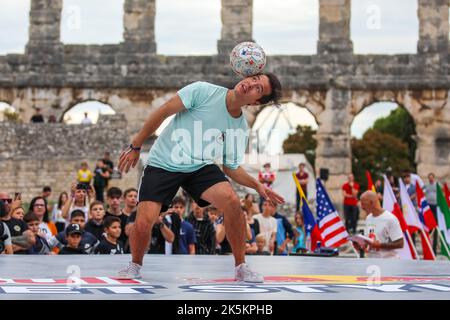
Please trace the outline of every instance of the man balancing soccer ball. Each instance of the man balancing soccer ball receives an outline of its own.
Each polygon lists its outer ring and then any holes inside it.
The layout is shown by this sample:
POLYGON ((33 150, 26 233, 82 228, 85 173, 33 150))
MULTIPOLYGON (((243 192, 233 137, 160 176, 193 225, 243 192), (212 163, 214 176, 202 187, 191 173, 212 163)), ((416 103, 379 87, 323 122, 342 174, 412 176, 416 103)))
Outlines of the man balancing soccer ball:
POLYGON ((132 259, 128 266, 119 271, 119 278, 130 279, 141 278, 140 270, 142 267, 144 254, 148 249, 152 228, 160 213, 166 211, 180 186, 202 207, 211 204, 224 212, 224 223, 235 260, 235 279, 239 281, 257 283, 263 282, 263 276, 251 270, 245 262, 246 222, 240 203, 240 199, 225 176, 225 174, 239 184, 255 189, 261 196, 276 204, 284 203, 284 199, 249 175, 240 165, 243 161, 248 138, 248 126, 242 111, 242 106, 264 104, 272 101, 277 102, 281 95, 281 85, 276 76, 266 73, 244 78, 232 90, 205 82, 195 82, 183 88, 172 98, 149 116, 143 127, 120 156, 118 169, 126 173, 138 163, 141 146, 144 142, 161 124, 169 116, 177 114, 157 139, 150 151, 140 182, 138 198, 137 216, 129 237, 132 259), (219 158, 223 164, 222 171, 215 163, 219 158))

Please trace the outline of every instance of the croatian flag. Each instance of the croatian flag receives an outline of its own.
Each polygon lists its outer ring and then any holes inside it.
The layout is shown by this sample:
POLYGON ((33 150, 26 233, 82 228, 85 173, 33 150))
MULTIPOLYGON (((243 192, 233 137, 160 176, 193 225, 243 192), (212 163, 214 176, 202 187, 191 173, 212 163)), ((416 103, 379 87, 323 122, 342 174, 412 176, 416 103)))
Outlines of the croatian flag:
POLYGON ((349 236, 343 223, 339 215, 333 205, 324 187, 319 179, 317 179, 316 182, 317 195, 316 199, 317 203, 317 212, 320 235, 324 242, 324 247, 338 247, 348 241, 347 239, 349 236))

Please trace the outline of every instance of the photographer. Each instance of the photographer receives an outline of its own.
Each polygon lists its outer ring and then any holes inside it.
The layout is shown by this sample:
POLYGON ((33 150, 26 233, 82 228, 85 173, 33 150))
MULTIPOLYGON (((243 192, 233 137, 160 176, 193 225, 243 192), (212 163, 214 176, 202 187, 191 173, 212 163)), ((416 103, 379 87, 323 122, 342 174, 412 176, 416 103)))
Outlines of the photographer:
MULTIPOLYGON (((1 220, 0 222, 0 254, 13 254, 13 251, 9 229, 1 220)), ((0 200, 0 218, 1 218, 6 215, 6 211, 5 204, 3 200, 0 200)))
POLYGON ((85 216, 85 220, 87 221, 89 216, 89 207, 91 202, 95 201, 95 191, 91 185, 87 185, 83 183, 73 183, 71 186, 71 193, 69 198, 66 202, 61 210, 62 212, 62 216, 66 221, 68 225, 70 223, 70 217, 73 211, 80 210, 84 212, 85 216))

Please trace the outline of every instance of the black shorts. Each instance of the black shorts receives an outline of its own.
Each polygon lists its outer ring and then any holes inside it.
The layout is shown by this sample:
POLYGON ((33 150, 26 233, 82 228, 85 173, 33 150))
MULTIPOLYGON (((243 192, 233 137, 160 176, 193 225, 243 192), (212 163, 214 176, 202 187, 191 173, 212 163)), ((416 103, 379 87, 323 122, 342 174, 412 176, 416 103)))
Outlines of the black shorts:
POLYGON ((200 198, 203 192, 215 184, 222 182, 229 182, 222 171, 216 164, 207 165, 196 171, 187 173, 173 172, 165 170, 160 168, 147 165, 144 170, 140 183, 138 195, 138 201, 152 201, 162 203, 162 207, 161 212, 167 211, 180 186, 189 194, 200 207, 209 206, 208 202, 200 198))

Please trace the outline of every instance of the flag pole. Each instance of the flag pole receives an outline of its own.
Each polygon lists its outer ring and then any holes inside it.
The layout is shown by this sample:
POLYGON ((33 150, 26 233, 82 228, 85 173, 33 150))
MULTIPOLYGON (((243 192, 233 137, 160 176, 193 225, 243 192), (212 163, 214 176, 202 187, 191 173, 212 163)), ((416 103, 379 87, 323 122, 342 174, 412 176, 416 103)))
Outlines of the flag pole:
POLYGON ((420 260, 420 258, 417 252, 413 241, 412 242, 412 238, 410 234, 409 230, 406 230, 407 237, 409 242, 410 248, 411 246, 413 250, 417 260, 420 260))
POLYGON ((443 245, 445 250, 447 253, 448 257, 450 257, 450 251, 447 245, 447 243, 443 237, 441 232, 440 231, 439 229, 438 232, 439 238, 441 242, 441 245, 443 245))
POLYGON ((423 237, 425 240, 432 254, 434 260, 436 260, 436 256, 435 255, 432 247, 430 242, 429 241, 428 235, 427 235, 425 231, 421 228, 420 231, 422 233, 423 237))

